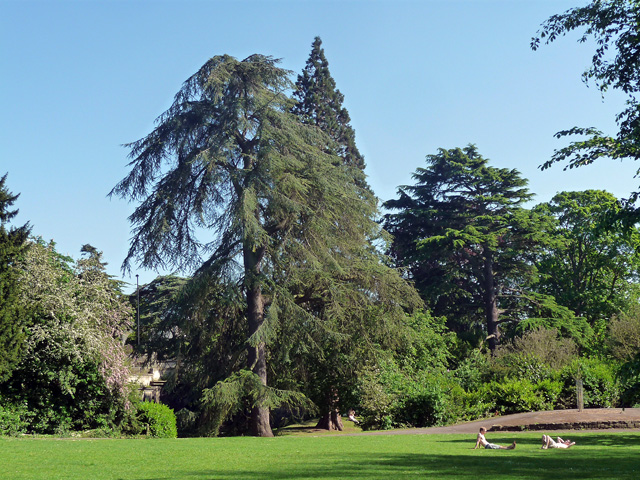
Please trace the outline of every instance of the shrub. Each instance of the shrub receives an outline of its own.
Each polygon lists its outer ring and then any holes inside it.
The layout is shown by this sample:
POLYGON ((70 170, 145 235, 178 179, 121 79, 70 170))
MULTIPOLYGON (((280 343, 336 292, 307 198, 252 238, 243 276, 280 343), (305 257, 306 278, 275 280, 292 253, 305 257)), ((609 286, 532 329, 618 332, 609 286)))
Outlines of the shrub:
POLYGON ((640 354, 640 306, 635 306, 628 311, 613 317, 609 325, 608 343, 614 356, 620 360, 629 361, 633 360, 636 355, 640 354))
POLYGON ((177 434, 176 417, 172 409, 163 404, 147 402, 143 402, 137 405, 137 417, 142 433, 152 437, 161 438, 176 438, 177 434))
MULTIPOLYGON (((523 380, 527 380, 532 383, 536 383, 546 379, 552 378, 554 370, 539 357, 529 353, 525 353, 515 352, 500 360, 504 363, 502 367, 506 374, 503 378, 515 378, 523 380)), ((497 370, 496 366, 493 371, 497 370)))
POLYGON ((495 405, 495 411, 501 414, 508 414, 532 411, 541 411, 553 409, 562 390, 562 383, 557 381, 552 381, 547 379, 537 383, 534 383, 526 379, 507 379, 501 382, 494 381, 487 384, 478 391, 478 396, 480 401, 487 405, 495 405))
POLYGON ((535 384, 534 389, 539 396, 541 401, 539 411, 544 410, 551 410, 557 405, 561 395, 563 386, 562 382, 558 380, 545 379, 535 384))
POLYGON ((583 392, 584 408, 610 408, 617 405, 620 395, 620 386, 614 372, 614 365, 597 358, 580 358, 562 370, 563 389, 560 402, 566 408, 575 408, 577 403, 576 396, 576 378, 581 378, 583 383, 583 392))
POLYGON ((363 420, 363 428, 368 429, 376 428, 381 429, 396 427, 421 427, 437 425, 441 425, 454 418, 457 410, 452 403, 449 392, 455 385, 443 375, 420 372, 412 376, 402 369, 391 359, 380 363, 378 368, 369 370, 361 377, 359 386, 360 392, 360 407, 363 420))
POLYGON ((475 349, 470 351, 468 356, 463 359, 452 373, 455 380, 465 391, 471 391, 476 390, 481 387, 489 371, 489 359, 478 350, 475 349))
POLYGON ((365 429, 388 429, 392 427, 392 423, 389 416, 390 408, 395 398, 380 380, 380 372, 376 369, 370 369, 362 375, 359 382, 361 415, 362 419, 362 427, 365 429))
POLYGON ((31 433, 64 435, 69 432, 100 428, 118 429, 119 420, 125 413, 125 403, 120 394, 111 392, 106 385, 97 363, 88 361, 84 362, 74 357, 65 355, 57 356, 59 350, 55 348, 55 342, 48 340, 41 342, 37 355, 24 359, 14 371, 14 375, 0 386, 0 393, 11 405, 23 405, 30 415, 23 415, 22 419, 28 421, 27 431, 31 433))
POLYGON ((621 397, 620 398, 621 405, 625 407, 634 407, 640 403, 640 355, 638 355, 633 360, 625 363, 621 366, 618 372, 618 376, 620 384, 621 397))
POLYGON ((537 328, 526 332, 519 337, 514 338, 511 343, 499 346, 496 350, 491 360, 491 369, 496 379, 513 378, 525 378, 534 383, 552 377, 552 373, 570 364, 577 356, 577 348, 575 342, 571 339, 560 337, 556 329, 537 328))
POLYGON ((426 378, 421 382, 407 382, 398 393, 397 398, 391 407, 391 413, 394 423, 399 426, 425 427, 445 424, 450 418, 451 410, 449 406, 449 399, 442 387, 442 382, 435 378, 426 378))
POLYGON ((450 402, 453 407, 451 411, 455 413, 454 419, 458 421, 470 421, 491 416, 492 413, 496 411, 496 403, 494 399, 490 398, 482 391, 478 389, 467 392, 460 387, 454 388, 450 391, 450 402))
POLYGON ((27 432, 29 424, 30 415, 26 407, 19 405, 11 405, 13 404, 4 405, 0 402, 0 435, 5 435, 16 436, 27 432))

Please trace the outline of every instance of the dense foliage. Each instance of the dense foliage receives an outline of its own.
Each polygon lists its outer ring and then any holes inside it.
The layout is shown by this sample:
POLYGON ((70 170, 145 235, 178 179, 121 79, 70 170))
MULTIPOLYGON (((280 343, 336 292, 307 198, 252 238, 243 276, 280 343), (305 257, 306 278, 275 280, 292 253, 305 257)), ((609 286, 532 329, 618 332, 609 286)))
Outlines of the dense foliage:
POLYGON ((104 271, 101 254, 89 246, 85 246, 88 256, 75 262, 57 253, 53 244, 32 242, 21 263, 19 279, 19 303, 29 314, 29 326, 20 360, 9 378, 0 385, 0 399, 6 410, 18 413, 27 430, 33 432, 50 433, 91 428, 117 428, 126 420, 128 397, 128 369, 122 339, 131 319, 131 310, 126 300, 120 293, 118 284, 113 282, 104 271))
POLYGON ((150 437, 157 438, 177 438, 177 429, 176 418, 172 410, 167 406, 162 404, 150 402, 143 402, 138 405, 136 419, 142 432, 150 437))
POLYGON ((293 96, 297 101, 291 111, 300 118, 303 123, 316 126, 326 133, 335 144, 332 151, 343 159, 345 163, 361 169, 365 167, 364 159, 357 147, 355 141, 355 132, 350 124, 350 117, 347 109, 343 107, 344 95, 337 89, 335 81, 331 75, 320 37, 316 37, 312 46, 312 50, 301 75, 298 75, 293 96))
POLYGON ((605 228, 607 219, 621 209, 618 200, 608 192, 592 190, 581 192, 563 192, 556 194, 549 202, 536 206, 535 211, 543 215, 551 215, 556 221, 550 233, 556 240, 549 244, 537 262, 540 279, 537 287, 539 291, 555 297, 558 303, 572 310, 576 316, 585 318, 602 333, 605 329, 607 321, 614 315, 637 303, 639 293, 637 289, 640 267, 638 254, 639 236, 636 227, 625 232, 605 228))
POLYGON ((518 323, 521 308, 516 300, 527 299, 527 287, 535 279, 534 255, 549 241, 545 231, 545 218, 522 207, 533 196, 526 187, 527 182, 516 170, 492 168, 474 145, 459 149, 441 150, 436 154, 427 156, 427 167, 417 169, 413 176, 417 185, 399 187, 399 199, 387 201, 384 206, 394 212, 385 215, 385 227, 395 237, 390 251, 398 267, 405 268, 429 307, 437 314, 464 323, 457 329, 468 329, 470 325, 484 324, 484 335, 493 350, 498 343, 501 333, 499 324, 506 322, 518 323))
POLYGON ((19 293, 17 264, 28 248, 27 241, 30 230, 29 225, 7 228, 8 222, 17 215, 18 211, 10 209, 18 197, 9 191, 6 182, 6 173, 0 180, 0 383, 7 378, 19 360, 22 350, 27 320, 25 312, 18 302, 19 293))

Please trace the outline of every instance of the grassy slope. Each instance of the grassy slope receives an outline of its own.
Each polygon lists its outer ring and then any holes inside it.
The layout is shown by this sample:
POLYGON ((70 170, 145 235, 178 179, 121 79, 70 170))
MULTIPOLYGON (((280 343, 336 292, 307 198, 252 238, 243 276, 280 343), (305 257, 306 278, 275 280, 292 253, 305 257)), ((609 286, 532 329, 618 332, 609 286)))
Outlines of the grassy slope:
POLYGON ((471 450, 476 440, 468 435, 409 435, 276 437, 271 439, 248 438, 155 440, 23 439, 0 438, 0 478, 37 480, 42 479, 138 480, 213 479, 403 479, 407 478, 468 479, 481 477, 491 479, 629 479, 640 479, 640 433, 609 434, 603 433, 570 435, 579 444, 568 450, 541 450, 539 433, 489 435, 492 442, 507 444, 515 438, 519 447, 512 451, 471 450))

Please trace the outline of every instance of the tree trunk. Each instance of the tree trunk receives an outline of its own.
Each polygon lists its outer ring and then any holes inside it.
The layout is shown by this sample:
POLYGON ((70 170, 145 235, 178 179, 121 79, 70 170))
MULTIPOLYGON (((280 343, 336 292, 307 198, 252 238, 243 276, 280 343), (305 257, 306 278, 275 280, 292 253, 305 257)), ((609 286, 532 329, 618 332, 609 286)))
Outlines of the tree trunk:
POLYGON ((343 431, 343 425, 341 417, 338 410, 334 409, 323 416, 319 421, 315 428, 319 429, 334 430, 343 431))
MULTIPOLYGON (((264 300, 258 278, 260 271, 260 262, 263 250, 255 252, 245 246, 244 258, 245 262, 245 277, 248 283, 247 290, 247 312, 249 331, 249 337, 257 332, 264 322, 264 300)), ((248 347, 248 365, 260 379, 263 385, 267 385, 266 345, 261 342, 256 345, 248 347)), ((273 433, 270 426, 269 409, 259 404, 253 407, 251 414, 251 432, 253 436, 272 437, 273 433)))
POLYGON ((335 387, 331 387, 327 395, 326 400, 329 406, 329 410, 319 421, 315 428, 322 429, 343 431, 343 426, 338 407, 339 399, 338 391, 335 387))
MULTIPOLYGON (((253 436, 266 437, 272 437, 273 433, 270 426, 270 414, 269 409, 259 404, 253 407, 251 414, 251 433, 253 436)), ((249 347, 248 360, 250 365, 254 365, 252 371, 258 375, 263 385, 267 386, 266 353, 266 348, 264 343, 260 343, 257 347, 249 347)))
POLYGON ((499 342, 500 334, 498 324, 498 319, 497 296, 494 275, 492 252, 485 250, 484 275, 484 306, 487 329, 487 337, 490 350, 494 352, 499 342))

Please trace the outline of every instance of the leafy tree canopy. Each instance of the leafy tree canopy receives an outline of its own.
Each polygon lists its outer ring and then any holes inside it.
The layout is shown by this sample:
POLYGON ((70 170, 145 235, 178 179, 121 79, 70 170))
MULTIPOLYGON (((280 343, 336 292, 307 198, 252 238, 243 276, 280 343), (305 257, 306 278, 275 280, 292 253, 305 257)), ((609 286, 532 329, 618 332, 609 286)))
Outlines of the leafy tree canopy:
MULTIPOLYGON (((640 14, 640 3, 635 0, 595 0, 585 6, 574 8, 562 14, 551 16, 543 25, 530 44, 535 51, 543 43, 552 43, 562 36, 574 30, 583 31, 579 41, 584 42, 591 37, 597 45, 590 67, 583 72, 583 81, 588 82, 593 81, 604 94, 609 88, 620 90, 628 96, 626 108, 616 116, 619 127, 617 135, 609 136, 593 127, 576 127, 556 133, 557 137, 580 135, 588 138, 574 141, 567 146, 555 152, 552 158, 542 165, 543 170, 558 162, 568 161, 566 168, 572 168, 590 164, 602 157, 637 160, 640 156, 640 104, 637 99, 640 88, 640 25, 638 21, 640 14)), ((633 192, 628 200, 628 210, 619 212, 617 219, 625 225, 630 225, 636 221, 638 214, 632 207, 640 192, 633 192)))
POLYGON ((640 238, 636 227, 625 233, 604 228, 609 217, 621 208, 616 198, 608 192, 597 190, 588 190, 581 192, 562 192, 555 195, 551 201, 537 206, 534 210, 543 215, 550 215, 557 221, 551 232, 556 241, 549 245, 537 263, 541 278, 538 287, 539 291, 555 297, 558 303, 569 308, 578 316, 587 318, 592 325, 609 320, 613 314, 626 309, 638 299, 638 276, 640 265, 637 250, 640 238))

